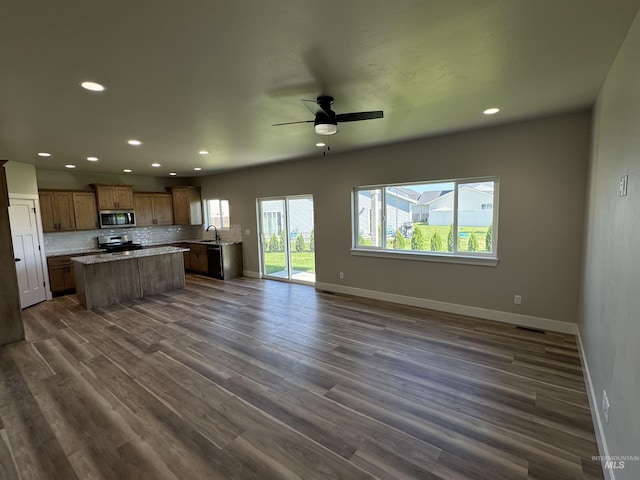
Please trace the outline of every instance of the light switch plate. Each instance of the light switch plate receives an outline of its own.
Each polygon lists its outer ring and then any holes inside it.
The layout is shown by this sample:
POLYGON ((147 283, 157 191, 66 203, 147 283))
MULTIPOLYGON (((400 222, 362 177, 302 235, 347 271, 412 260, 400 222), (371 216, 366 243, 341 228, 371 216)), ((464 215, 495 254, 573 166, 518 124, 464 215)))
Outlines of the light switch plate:
POLYGON ((621 197, 627 195, 628 183, 628 175, 624 175, 621 179, 619 187, 619 192, 621 197))

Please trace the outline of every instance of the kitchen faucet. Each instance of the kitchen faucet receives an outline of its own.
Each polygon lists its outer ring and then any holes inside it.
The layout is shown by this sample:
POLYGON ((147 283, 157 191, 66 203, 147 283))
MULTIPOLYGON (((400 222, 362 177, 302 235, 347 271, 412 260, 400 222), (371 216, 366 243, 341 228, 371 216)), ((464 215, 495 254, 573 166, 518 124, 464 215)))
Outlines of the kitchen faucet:
POLYGON ((217 227, 215 225, 211 224, 206 229, 207 233, 212 226, 215 230, 215 241, 217 244, 220 240, 220 236, 219 238, 217 227))

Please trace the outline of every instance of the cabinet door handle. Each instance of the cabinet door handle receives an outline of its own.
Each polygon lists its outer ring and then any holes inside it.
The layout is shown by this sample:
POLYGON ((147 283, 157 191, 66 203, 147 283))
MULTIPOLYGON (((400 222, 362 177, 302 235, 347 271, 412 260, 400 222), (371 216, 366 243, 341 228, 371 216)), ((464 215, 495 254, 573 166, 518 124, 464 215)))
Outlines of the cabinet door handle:
POLYGON ((16 262, 20 262, 22 260, 19 258, 14 258, 15 263, 16 262))

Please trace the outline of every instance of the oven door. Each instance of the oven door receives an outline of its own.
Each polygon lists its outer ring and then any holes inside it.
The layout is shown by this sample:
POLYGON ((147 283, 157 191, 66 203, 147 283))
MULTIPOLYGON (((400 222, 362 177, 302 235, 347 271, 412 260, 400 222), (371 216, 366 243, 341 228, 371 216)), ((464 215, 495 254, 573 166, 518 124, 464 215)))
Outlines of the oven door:
POLYGON ((132 227, 136 225, 135 218, 135 211, 99 211, 100 227, 103 228, 132 227))

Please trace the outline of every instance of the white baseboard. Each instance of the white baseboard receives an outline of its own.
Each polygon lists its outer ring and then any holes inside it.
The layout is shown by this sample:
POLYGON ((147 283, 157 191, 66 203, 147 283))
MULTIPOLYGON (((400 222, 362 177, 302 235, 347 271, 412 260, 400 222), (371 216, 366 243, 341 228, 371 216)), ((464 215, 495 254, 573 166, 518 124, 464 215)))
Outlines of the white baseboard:
POLYGON ((493 310, 477 307, 456 304, 421 298, 363 289, 333 284, 316 282, 315 289, 381 300, 406 305, 471 316, 532 328, 571 334, 577 334, 577 325, 573 323, 507 312, 493 310))
POLYGON ((243 270, 243 276, 251 278, 256 278, 258 279, 262 278, 262 275, 258 272, 243 270))
MULTIPOLYGON (((598 397, 595 392, 587 362, 582 341, 579 330, 576 333, 578 341, 579 352, 582 363, 587 389, 587 394, 592 415, 597 443, 600 456, 605 458, 609 458, 609 452, 606 440, 599 406, 598 397)), ((606 480, 615 480, 614 472, 612 468, 602 468, 605 475, 606 480)))

